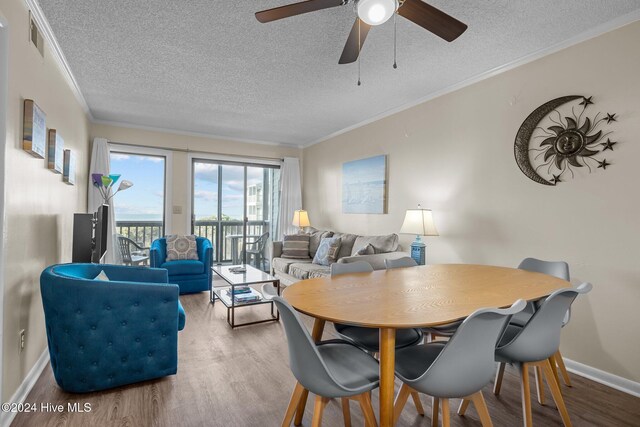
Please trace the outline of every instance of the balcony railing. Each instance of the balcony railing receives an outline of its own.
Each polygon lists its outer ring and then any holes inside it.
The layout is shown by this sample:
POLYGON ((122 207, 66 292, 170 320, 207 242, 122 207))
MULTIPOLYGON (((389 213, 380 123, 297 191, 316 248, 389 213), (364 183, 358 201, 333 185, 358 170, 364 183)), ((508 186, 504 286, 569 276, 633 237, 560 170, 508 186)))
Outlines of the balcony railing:
MULTIPOLYGON (((227 263, 236 261, 242 249, 243 222, 239 221, 208 221, 195 221, 193 231, 195 235, 208 238, 214 246, 214 262, 227 263), (234 245, 237 253, 233 254, 234 245)), ((145 247, 149 247, 154 240, 165 235, 163 221, 116 221, 116 232, 135 241, 145 247)), ((247 241, 251 242, 270 230, 270 221, 247 221, 247 241)))

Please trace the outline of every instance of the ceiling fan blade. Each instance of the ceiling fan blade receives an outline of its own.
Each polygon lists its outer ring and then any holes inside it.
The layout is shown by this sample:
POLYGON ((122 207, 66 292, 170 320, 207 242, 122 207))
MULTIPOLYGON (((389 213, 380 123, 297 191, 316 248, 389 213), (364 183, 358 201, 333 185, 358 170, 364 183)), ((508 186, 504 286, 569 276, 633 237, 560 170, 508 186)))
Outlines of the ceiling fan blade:
POLYGON ((371 26, 367 24, 358 18, 357 17, 352 28, 339 61, 339 64, 346 64, 355 62, 358 58, 360 52, 364 43, 371 26))
POLYGON ((398 9, 398 14, 449 42, 453 41, 461 35, 467 29, 467 25, 434 7, 419 0, 405 0, 404 4, 398 9))
POLYGON ((306 13, 320 10, 328 8, 340 6, 346 3, 342 0, 308 0, 301 2, 283 6, 254 13, 258 21, 265 23, 281 19, 306 13))

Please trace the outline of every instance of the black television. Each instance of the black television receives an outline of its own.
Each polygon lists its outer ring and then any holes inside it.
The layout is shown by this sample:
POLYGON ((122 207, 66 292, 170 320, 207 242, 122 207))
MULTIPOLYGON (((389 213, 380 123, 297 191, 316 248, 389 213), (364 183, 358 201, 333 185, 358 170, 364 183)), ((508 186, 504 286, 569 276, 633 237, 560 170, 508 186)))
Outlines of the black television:
POLYGON ((80 213, 74 214, 73 237, 72 262, 77 263, 100 263, 107 250, 107 246, 109 205, 101 205, 95 213, 80 213))

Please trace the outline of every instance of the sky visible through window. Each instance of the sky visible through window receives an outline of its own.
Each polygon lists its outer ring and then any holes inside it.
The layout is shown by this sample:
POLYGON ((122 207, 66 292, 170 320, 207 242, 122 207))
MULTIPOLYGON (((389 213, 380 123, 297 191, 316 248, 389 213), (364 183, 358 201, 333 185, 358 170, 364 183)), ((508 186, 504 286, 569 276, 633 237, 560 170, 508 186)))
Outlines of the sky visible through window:
POLYGON ((110 160, 110 169, 112 174, 121 174, 121 178, 131 181, 135 185, 127 190, 119 193, 115 197, 115 213, 116 221, 162 221, 164 213, 164 202, 165 158, 161 157, 120 153, 111 153, 110 160))
MULTIPOLYGON (((197 220, 217 220, 218 208, 218 168, 222 166, 222 220, 233 220, 242 221, 244 209, 244 166, 230 165, 221 165, 213 163, 195 161, 194 166, 194 212, 197 220)), ((263 183, 263 168, 253 167, 247 167, 247 186, 263 183)))

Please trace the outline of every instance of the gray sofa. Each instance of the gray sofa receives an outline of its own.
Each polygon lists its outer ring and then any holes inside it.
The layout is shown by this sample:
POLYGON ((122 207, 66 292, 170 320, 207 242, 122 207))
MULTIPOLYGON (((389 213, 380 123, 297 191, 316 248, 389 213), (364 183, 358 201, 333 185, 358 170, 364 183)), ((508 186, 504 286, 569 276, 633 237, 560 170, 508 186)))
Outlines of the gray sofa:
POLYGON ((308 259, 291 259, 282 257, 282 241, 273 241, 271 249, 271 274, 280 279, 282 285, 287 286, 300 280, 319 277, 325 277, 330 275, 330 267, 311 263, 322 238, 327 237, 341 237, 341 243, 337 259, 337 263, 346 263, 358 261, 365 261, 371 264, 374 270, 380 270, 385 268, 385 259, 396 259, 409 255, 399 250, 398 235, 394 234, 383 236, 364 236, 307 228, 306 233, 310 235, 310 251, 308 259), (356 255, 357 251, 370 243, 376 253, 364 255, 356 255))

